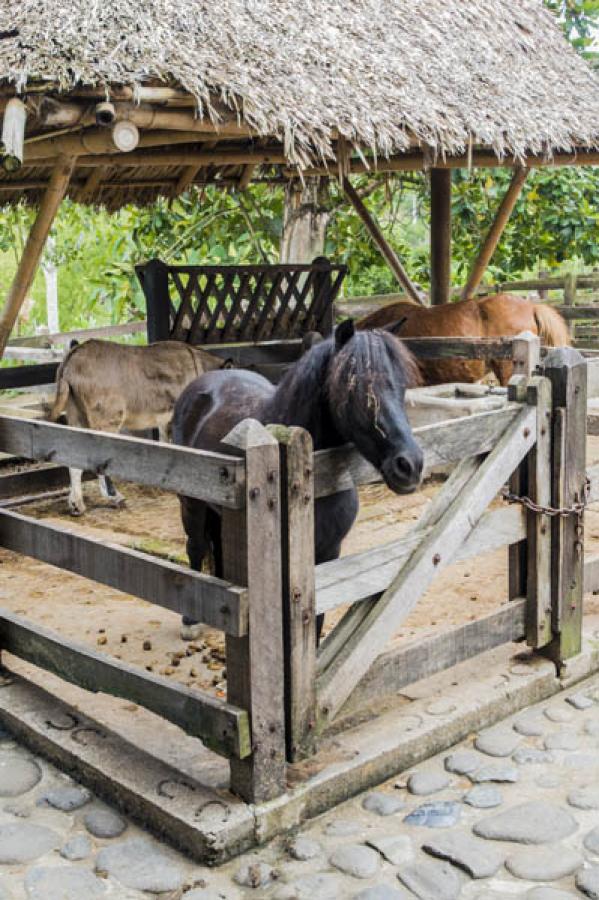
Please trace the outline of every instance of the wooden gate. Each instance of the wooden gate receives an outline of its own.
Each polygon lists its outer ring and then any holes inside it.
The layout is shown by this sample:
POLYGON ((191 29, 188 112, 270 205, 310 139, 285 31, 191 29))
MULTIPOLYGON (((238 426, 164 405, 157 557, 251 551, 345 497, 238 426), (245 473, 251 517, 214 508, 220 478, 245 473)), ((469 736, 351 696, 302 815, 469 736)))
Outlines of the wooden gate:
MULTIPOLYGON (((111 586, 225 631, 228 691, 227 702, 171 683, 52 633, 8 611, 0 610, 0 647, 85 688, 131 699, 176 723, 230 760, 232 790, 251 803, 272 798, 286 791, 286 763, 313 753, 318 737, 351 702, 366 702, 507 641, 522 640, 559 663, 578 652, 581 643, 587 363, 577 351, 568 348, 549 351, 538 374, 514 376, 505 407, 414 429, 428 468, 453 464, 454 470, 411 532, 382 547, 314 566, 314 500, 358 484, 379 481, 381 475, 350 446, 313 453, 309 434, 300 428, 265 427, 248 419, 226 437, 231 456, 0 415, 0 450, 25 458, 71 466, 196 497, 219 507, 222 513, 225 578, 219 580, 120 546, 110 545, 5 508, 0 510, 0 545, 111 586), (457 560, 475 556, 501 546, 510 546, 510 602, 487 616, 421 642, 418 647, 386 652, 386 643, 442 568, 457 560), (315 616, 344 605, 350 608, 316 652, 315 616), (494 504, 506 481, 517 498, 528 497, 531 503, 494 504), (564 516, 548 516, 547 507, 562 507, 564 516)), ((591 578, 599 567, 591 560, 591 578)))

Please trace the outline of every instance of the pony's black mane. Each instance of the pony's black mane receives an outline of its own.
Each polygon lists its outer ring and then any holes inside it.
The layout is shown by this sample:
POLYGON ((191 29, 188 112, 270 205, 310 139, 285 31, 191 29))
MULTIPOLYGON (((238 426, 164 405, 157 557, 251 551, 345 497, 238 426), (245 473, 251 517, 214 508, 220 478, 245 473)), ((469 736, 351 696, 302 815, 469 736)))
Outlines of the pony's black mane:
POLYGON ((318 344, 302 357, 282 379, 275 393, 267 403, 262 419, 274 423, 300 425, 311 432, 316 449, 342 442, 334 429, 329 412, 331 406, 342 408, 354 396, 366 409, 370 397, 374 397, 376 385, 381 379, 398 380, 406 387, 420 384, 420 373, 415 359, 399 340, 388 332, 379 330, 357 331, 340 350, 336 350, 334 337, 318 344))

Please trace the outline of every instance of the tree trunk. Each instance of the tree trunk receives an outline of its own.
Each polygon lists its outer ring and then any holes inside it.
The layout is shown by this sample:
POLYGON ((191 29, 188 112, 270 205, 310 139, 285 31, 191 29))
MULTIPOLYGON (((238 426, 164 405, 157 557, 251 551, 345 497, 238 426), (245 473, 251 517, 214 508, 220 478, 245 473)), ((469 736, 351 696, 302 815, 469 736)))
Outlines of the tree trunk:
POLYGON ((286 188, 283 230, 280 248, 280 263, 311 263, 314 258, 324 255, 326 232, 331 215, 330 211, 327 207, 328 193, 326 179, 318 177, 307 177, 303 184, 299 181, 291 182, 286 188))

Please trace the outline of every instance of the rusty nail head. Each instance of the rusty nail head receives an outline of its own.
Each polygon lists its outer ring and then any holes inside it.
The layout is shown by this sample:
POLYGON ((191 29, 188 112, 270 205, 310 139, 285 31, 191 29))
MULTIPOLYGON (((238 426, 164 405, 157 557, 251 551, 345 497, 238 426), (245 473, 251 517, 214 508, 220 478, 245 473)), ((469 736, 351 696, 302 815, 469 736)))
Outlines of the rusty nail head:
POLYGON ((223 483, 224 483, 228 480, 229 476, 229 472, 227 468, 226 467, 222 467, 219 471, 219 478, 222 484, 223 483))
POLYGON ((259 497, 260 493, 260 489, 257 487, 255 487, 249 490, 249 496, 251 500, 255 500, 259 497))
POLYGON ((441 560, 441 557, 439 553, 436 553, 433 557, 432 561, 435 566, 439 564, 441 560))
POLYGON ((270 498, 267 503, 268 508, 271 509, 271 510, 275 508, 275 500, 271 498, 270 498))
POLYGON ((524 437, 527 438, 530 434, 530 430, 529 428, 525 428, 523 432, 524 437))
POLYGON ((294 481, 291 486, 292 491, 295 493, 297 493, 299 491, 300 487, 299 482, 295 481, 294 481))
POLYGON ((311 499, 311 495, 307 493, 305 493, 303 499, 304 503, 307 504, 309 503, 311 499))
POLYGON ((295 602, 299 602, 301 600, 302 594, 301 590, 299 588, 295 588, 292 593, 293 599, 295 602))
POLYGON ((275 481, 276 475, 275 471, 273 470, 269 470, 267 476, 267 480, 271 483, 275 481))

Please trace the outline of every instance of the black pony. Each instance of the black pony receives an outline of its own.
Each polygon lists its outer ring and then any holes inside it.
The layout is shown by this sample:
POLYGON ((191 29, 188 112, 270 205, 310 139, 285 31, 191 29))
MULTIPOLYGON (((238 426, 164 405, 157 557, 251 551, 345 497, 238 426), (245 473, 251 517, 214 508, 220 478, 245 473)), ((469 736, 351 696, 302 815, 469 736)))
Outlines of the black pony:
MULTIPOLYGON (((353 320, 347 320, 337 327, 333 337, 314 346, 289 370, 276 388, 259 374, 242 370, 218 370, 203 374, 184 390, 175 407, 173 423, 173 442, 199 449, 228 452, 219 442, 244 418, 254 418, 265 424, 280 424, 303 427, 311 433, 315 451, 351 443, 380 471, 387 485, 396 493, 412 492, 421 480, 423 456, 413 437, 404 409, 405 388, 419 382, 417 364, 398 339, 387 332, 378 330, 355 332, 353 320)), ((316 500, 315 506, 315 558, 317 564, 339 557, 342 541, 352 526, 358 511, 358 496, 356 488, 316 500)), ((199 572, 205 555, 212 549, 216 576, 222 577, 220 518, 218 512, 201 501, 181 496, 182 521, 187 535, 187 549, 191 566, 199 572)))

